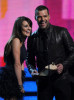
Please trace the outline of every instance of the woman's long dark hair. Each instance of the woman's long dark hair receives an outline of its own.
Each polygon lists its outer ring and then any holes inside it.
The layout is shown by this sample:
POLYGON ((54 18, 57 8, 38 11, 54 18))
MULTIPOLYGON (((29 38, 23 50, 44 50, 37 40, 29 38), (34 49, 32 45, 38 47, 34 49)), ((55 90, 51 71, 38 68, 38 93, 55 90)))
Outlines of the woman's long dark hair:
MULTIPOLYGON (((12 34, 10 38, 6 44, 4 50, 4 60, 6 63, 6 58, 9 53, 10 53, 11 49, 11 44, 13 39, 15 38, 19 38, 21 43, 22 41, 23 43, 23 38, 22 34, 23 36, 22 31, 22 23, 23 21, 27 21, 31 28, 32 26, 32 22, 29 18, 22 16, 20 17, 18 17, 15 22, 13 28, 12 34)), ((25 35, 25 37, 26 37, 26 36, 25 35)))

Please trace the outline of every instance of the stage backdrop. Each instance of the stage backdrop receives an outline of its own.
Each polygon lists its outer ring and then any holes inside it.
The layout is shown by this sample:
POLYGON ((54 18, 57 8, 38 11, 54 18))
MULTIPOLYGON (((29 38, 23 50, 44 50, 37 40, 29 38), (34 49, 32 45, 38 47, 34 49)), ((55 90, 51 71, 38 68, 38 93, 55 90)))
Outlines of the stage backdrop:
POLYGON ((51 21, 50 19, 51 24, 58 25, 64 27, 66 27, 70 33, 73 39, 74 39, 74 11, 73 13, 74 9, 74 0, 0 0, 0 66, 4 66, 3 59, 3 57, 4 47, 6 43, 10 37, 12 33, 12 30, 15 19, 20 16, 25 16, 30 18, 33 22, 33 31, 37 29, 37 27, 38 27, 36 22, 34 18, 34 14, 35 8, 39 5, 44 5, 48 7, 49 8, 49 12, 51 17, 51 21))
POLYGON ((66 27, 70 33, 74 41, 74 0, 44 0, 44 4, 49 8, 50 18, 51 16, 50 22, 55 25, 60 25, 58 26, 66 27))

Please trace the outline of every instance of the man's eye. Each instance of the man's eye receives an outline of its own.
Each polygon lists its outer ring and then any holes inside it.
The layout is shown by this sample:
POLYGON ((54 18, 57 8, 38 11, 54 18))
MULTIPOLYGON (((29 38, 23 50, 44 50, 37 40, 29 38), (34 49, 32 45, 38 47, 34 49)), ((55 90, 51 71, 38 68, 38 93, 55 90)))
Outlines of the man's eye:
POLYGON ((48 16, 43 16, 46 17, 48 16))
POLYGON ((41 18, 41 16, 39 16, 36 18, 41 18))

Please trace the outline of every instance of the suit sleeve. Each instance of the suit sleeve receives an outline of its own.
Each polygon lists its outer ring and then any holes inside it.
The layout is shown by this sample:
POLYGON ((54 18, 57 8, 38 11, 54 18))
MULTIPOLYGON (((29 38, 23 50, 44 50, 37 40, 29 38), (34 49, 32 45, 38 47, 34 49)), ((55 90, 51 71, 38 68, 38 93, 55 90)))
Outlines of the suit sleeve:
POLYGON ((34 45, 34 42, 32 37, 29 37, 27 43, 27 57, 26 62, 28 69, 30 73, 36 69, 35 60, 34 45))
POLYGON ((65 46, 67 54, 67 57, 63 63, 64 69, 65 70, 66 70, 72 66, 74 65, 74 44, 73 40, 70 35, 68 31, 67 30, 66 28, 62 33, 63 42, 65 46))

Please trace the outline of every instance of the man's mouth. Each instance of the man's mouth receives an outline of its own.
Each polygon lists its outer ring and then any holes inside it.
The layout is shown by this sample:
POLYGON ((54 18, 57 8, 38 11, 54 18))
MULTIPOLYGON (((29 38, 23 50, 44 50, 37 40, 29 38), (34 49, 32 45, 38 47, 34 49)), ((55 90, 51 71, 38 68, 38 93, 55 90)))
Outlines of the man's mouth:
POLYGON ((46 22, 41 22, 40 24, 41 26, 45 26, 46 24, 46 22))

